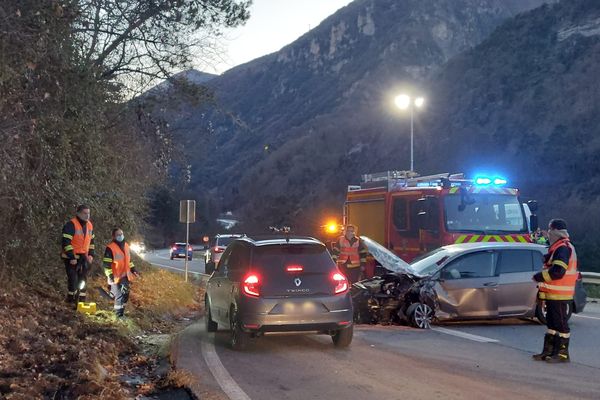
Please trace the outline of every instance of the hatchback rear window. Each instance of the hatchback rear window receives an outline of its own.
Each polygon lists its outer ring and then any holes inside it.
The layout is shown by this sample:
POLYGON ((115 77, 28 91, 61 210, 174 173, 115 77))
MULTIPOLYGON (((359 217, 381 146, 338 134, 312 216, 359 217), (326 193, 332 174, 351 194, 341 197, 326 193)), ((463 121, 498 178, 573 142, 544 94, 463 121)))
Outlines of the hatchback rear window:
POLYGON ((326 273, 331 271, 335 268, 335 264, 324 246, 316 245, 274 245, 270 246, 260 246, 255 248, 252 256, 251 267, 264 272, 282 271, 289 267, 302 267, 304 273, 326 273))

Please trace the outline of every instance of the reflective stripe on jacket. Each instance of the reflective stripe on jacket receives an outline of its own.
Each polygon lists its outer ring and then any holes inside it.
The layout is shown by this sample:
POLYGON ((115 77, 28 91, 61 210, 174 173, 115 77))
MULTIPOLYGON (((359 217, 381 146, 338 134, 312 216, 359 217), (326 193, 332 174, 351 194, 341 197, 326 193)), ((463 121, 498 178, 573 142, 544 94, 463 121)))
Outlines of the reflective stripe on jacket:
POLYGON ((73 246, 73 252, 76 254, 88 254, 93 235, 93 224, 89 221, 86 222, 86 227, 85 234, 82 226, 76 217, 71 220, 75 228, 75 232, 71 241, 71 245, 73 246))
MULTIPOLYGON (((112 242, 107 246, 112 252, 112 260, 110 260, 111 270, 114 278, 114 282, 117 283, 123 278, 126 277, 131 281, 134 279, 133 275, 131 272, 131 268, 132 264, 130 255, 130 251, 128 243, 124 243, 124 250, 121 250, 120 246, 116 242, 112 242)), ((102 261, 109 262, 106 258, 102 261)))
POLYGON ((572 300, 574 297, 576 281, 578 276, 577 263, 577 256, 574 248, 568 239, 561 239, 552 245, 548 251, 549 257, 543 268, 542 274, 544 282, 539 283, 539 298, 547 300, 572 300), (562 261, 558 260, 554 260, 554 254, 558 248, 563 246, 569 246, 571 253, 568 264, 566 264, 562 261), (561 279, 552 280, 548 271, 553 264, 559 265, 567 270, 561 279))
POLYGON ((353 268, 360 267, 361 263, 361 260, 359 252, 360 241, 359 239, 355 240, 353 244, 350 244, 350 241, 344 236, 340 236, 339 241, 340 253, 337 259, 338 264, 347 265, 348 268, 353 268))

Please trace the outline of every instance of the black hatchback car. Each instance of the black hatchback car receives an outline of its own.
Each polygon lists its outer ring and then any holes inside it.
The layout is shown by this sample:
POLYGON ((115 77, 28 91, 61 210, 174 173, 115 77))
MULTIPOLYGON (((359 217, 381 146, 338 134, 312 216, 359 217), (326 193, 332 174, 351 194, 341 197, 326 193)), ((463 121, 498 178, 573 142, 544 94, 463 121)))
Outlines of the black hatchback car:
POLYGON ((206 321, 207 332, 215 332, 219 326, 230 330, 230 346, 235 349, 243 349, 252 337, 285 332, 312 333, 331 335, 334 345, 341 347, 350 346, 353 334, 353 312, 348 280, 337 268, 324 244, 313 238, 285 237, 254 239, 244 236, 228 246, 208 281, 205 299, 206 321))

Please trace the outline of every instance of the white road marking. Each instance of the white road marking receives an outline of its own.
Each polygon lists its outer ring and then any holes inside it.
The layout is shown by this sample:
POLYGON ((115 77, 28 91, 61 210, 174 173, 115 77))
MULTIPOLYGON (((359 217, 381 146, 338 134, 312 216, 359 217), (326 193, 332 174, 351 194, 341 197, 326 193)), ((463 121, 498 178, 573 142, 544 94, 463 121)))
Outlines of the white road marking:
POLYGON ((213 344, 209 341, 203 340, 201 346, 201 350, 205 361, 215 379, 226 394, 230 400, 251 400, 249 396, 241 389, 233 379, 222 363, 217 353, 213 344))
MULTIPOLYGON (((185 268, 178 268, 166 265, 160 264, 153 262, 151 262, 151 264, 157 266, 170 269, 176 270, 181 272, 185 272, 185 268)), ((196 272, 194 271, 190 271, 188 268, 188 273, 197 275, 206 276, 206 277, 210 276, 210 275, 203 273, 196 272)))
POLYGON ((573 314, 573 316, 584 318, 599 320, 600 320, 600 317, 596 317, 584 315, 578 314, 573 314))
POLYGON ((459 331, 449 329, 440 327, 431 327, 431 330, 441 333, 459 337, 470 340, 483 343, 492 343, 499 342, 498 340, 481 336, 471 334, 459 331))

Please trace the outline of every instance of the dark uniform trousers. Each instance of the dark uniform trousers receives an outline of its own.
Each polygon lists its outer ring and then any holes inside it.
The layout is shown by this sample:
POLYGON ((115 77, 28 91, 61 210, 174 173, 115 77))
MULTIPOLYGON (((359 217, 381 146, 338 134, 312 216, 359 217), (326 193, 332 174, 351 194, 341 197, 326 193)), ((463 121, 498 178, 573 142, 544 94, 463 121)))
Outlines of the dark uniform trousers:
POLYGON ((77 300, 85 301, 86 297, 86 286, 82 289, 79 288, 80 283, 81 282, 86 280, 89 267, 86 256, 81 254, 77 260, 77 265, 71 265, 69 259, 64 259, 65 267, 68 279, 68 295, 70 301, 79 301, 77 300), (78 288, 79 290, 79 299, 75 298, 78 288))
POLYGON ((546 324, 548 329, 556 331, 562 333, 570 333, 570 329, 568 323, 568 316, 567 314, 568 304, 572 300, 561 301, 563 300, 546 300, 546 324))

